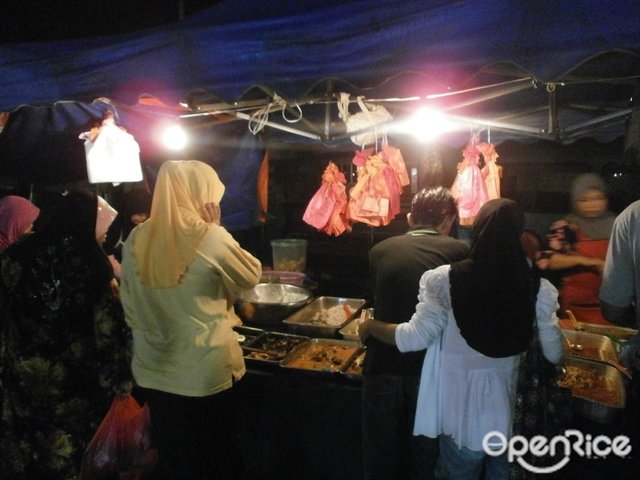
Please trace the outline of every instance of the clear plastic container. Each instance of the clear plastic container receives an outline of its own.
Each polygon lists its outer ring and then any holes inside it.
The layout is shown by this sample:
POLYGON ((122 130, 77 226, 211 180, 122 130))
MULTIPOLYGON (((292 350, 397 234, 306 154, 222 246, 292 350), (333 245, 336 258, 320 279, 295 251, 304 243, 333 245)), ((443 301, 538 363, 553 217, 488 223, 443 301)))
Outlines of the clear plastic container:
POLYGON ((283 272, 283 271, 292 272, 305 272, 306 266, 307 240, 301 239, 279 239, 271 241, 273 265, 273 270, 283 272))

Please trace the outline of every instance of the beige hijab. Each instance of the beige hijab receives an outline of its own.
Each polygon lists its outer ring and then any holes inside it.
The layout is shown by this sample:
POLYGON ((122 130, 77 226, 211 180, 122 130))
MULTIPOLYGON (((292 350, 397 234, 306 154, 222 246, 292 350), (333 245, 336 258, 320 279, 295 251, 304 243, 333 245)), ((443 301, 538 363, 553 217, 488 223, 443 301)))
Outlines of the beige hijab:
POLYGON ((219 203, 224 193, 225 188, 214 169, 205 163, 196 160, 166 161, 159 170, 153 195, 150 218, 138 227, 133 246, 133 252, 143 284, 155 288, 175 287, 194 257, 197 249, 207 233, 209 226, 203 219, 200 212, 206 203, 212 202, 219 203))

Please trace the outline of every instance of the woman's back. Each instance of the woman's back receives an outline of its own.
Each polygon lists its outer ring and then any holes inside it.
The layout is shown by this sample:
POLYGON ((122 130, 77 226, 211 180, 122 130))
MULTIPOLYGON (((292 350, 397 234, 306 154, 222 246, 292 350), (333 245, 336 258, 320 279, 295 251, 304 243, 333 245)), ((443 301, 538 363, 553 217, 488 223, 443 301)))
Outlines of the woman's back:
POLYGON ((127 372, 128 333, 120 306, 110 289, 110 270, 106 258, 97 246, 92 230, 88 239, 71 234, 48 236, 46 227, 5 250, 2 255, 2 288, 5 301, 2 330, 7 333, 1 343, 6 355, 3 361, 2 381, 4 389, 0 464, 5 478, 65 478, 77 472, 83 451, 105 413, 113 395, 113 387, 127 372))

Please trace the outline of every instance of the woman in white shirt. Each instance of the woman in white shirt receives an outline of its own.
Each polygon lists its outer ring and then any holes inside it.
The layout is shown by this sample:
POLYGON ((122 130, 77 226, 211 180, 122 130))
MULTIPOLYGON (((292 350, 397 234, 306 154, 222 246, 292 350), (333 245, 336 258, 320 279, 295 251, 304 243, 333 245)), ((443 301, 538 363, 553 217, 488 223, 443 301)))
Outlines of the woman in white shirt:
POLYGON ((220 223, 219 204, 225 189, 212 167, 200 161, 167 161, 160 168, 153 195, 150 218, 132 230, 124 245, 123 252, 121 296, 126 320, 133 332, 133 351, 132 370, 135 381, 150 407, 153 429, 152 436, 170 478, 190 479, 215 478, 233 479, 241 474, 239 451, 234 447, 235 407, 232 385, 245 374, 242 352, 232 328, 241 322, 233 310, 233 300, 240 291, 254 287, 261 277, 261 263, 240 246, 220 223))
POLYGON ((557 325, 557 290, 546 280, 533 277, 520 241, 525 217, 514 201, 497 198, 484 204, 473 225, 471 249, 468 259, 426 272, 421 279, 416 311, 409 323, 395 325, 372 320, 364 322, 360 328, 360 337, 374 336, 405 351, 427 350, 422 370, 414 434, 440 438, 440 453, 436 476, 443 479, 478 479, 484 469, 487 479, 507 479, 509 471, 506 456, 489 456, 483 451, 482 440, 487 433, 497 431, 510 438, 520 354, 528 347, 535 318, 545 357, 551 362, 558 363, 564 353, 561 333, 557 325))

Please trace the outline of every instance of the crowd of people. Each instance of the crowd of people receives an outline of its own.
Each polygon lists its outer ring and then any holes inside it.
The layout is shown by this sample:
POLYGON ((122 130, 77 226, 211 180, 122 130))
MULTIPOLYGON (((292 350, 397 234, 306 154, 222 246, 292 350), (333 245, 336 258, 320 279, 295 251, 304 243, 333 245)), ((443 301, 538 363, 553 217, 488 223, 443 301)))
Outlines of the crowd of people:
POLYGON ((232 328, 240 322, 233 309, 234 296, 241 290, 254 287, 261 275, 261 263, 239 245, 220 223, 220 202, 225 189, 213 168, 200 161, 167 161, 158 173, 148 220, 139 223, 139 228, 126 229, 120 282, 103 246, 117 213, 102 197, 88 191, 65 191, 48 199, 40 209, 24 198, 5 198, 0 205, 3 248, 0 266, 0 355, 1 366, 0 468, 2 479, 79 479, 83 454, 115 396, 130 394, 150 407, 152 414, 151 439, 160 456, 151 478, 183 479, 236 478, 242 474, 235 434, 233 386, 246 373, 242 353, 232 328))
MULTIPOLYGON (((241 246, 221 224, 220 202, 226 189, 213 168, 200 161, 165 161, 158 173, 152 194, 138 192, 119 213, 102 197, 88 191, 64 191, 38 206, 13 194, 0 199, 0 381, 0 468, 6 480, 34 478, 69 479, 78 478, 83 453, 115 396, 131 395, 151 410, 151 439, 160 457, 151 479, 244 478, 236 423, 236 385, 247 371, 233 327, 240 324, 233 305, 239 292, 257 285, 263 272, 261 262, 241 246)), ((570 309, 585 322, 618 324, 637 328, 640 317, 640 200, 616 216, 608 210, 606 185, 597 174, 577 176, 571 191, 573 212, 553 224, 545 237, 525 228, 525 215, 515 201, 501 198, 486 201, 473 222, 470 241, 454 239, 457 205, 449 189, 441 187, 420 190, 412 199, 406 233, 380 241, 368 252, 374 316, 361 322, 358 333, 367 350, 363 371, 362 410, 363 473, 366 479, 508 479, 513 472, 506 455, 487 451, 483 438, 489 431, 511 437, 522 357, 536 338, 548 363, 560 364, 566 349, 557 316, 570 309)), ((626 343, 621 361, 640 372, 640 341, 637 336, 626 343)))

